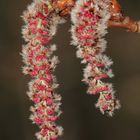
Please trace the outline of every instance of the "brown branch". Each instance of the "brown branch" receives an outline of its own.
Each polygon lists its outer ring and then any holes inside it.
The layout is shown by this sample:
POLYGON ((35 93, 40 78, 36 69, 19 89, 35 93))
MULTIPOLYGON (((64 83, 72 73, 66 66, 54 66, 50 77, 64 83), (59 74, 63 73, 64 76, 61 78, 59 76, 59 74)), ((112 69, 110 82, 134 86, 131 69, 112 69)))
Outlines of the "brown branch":
MULTIPOLYGON (((117 0, 111 0, 111 4, 110 9, 111 17, 109 21, 108 22, 108 27, 118 27, 127 29, 128 31, 135 32, 140 32, 140 21, 138 22, 137 22, 133 20, 128 17, 123 16, 122 9, 120 5, 117 0)), ((77 0, 59 0, 55 1, 53 5, 55 9, 59 12, 60 16, 66 17, 71 14, 70 13, 70 12, 72 8, 75 4, 75 1, 77 0)))
POLYGON ((122 10, 120 4, 116 1, 118 0, 112 0, 110 9, 111 17, 109 21, 108 22, 108 27, 118 27, 127 29, 128 31, 135 32, 140 32, 140 22, 137 22, 133 20, 128 17, 123 16, 122 10))
POLYGON ((140 32, 140 22, 137 22, 132 20, 128 17, 123 17, 125 18, 121 21, 117 21, 109 20, 108 25, 108 27, 118 27, 127 29, 128 31, 135 32, 140 32))

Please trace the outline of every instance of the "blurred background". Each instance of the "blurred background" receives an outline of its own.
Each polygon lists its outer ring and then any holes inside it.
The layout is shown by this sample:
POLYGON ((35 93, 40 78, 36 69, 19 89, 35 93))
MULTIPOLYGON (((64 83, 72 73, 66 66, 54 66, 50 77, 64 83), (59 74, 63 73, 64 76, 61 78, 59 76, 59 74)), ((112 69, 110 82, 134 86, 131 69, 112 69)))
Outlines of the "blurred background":
MULTIPOLYGON (((61 109, 63 110, 63 114, 61 115, 59 123, 65 128, 64 135, 60 140, 123 140, 140 140, 140 34, 127 32, 123 29, 118 29, 114 28, 110 29, 106 37, 108 42, 107 55, 111 57, 114 62, 114 64, 112 68, 115 76, 111 81, 113 81, 116 92, 116 96, 121 100, 122 107, 119 111, 115 112, 115 116, 113 118, 109 118, 101 114, 98 109, 95 109, 94 105, 97 99, 97 96, 91 96, 86 94, 87 86, 81 82, 83 72, 82 70, 85 66, 80 63, 80 59, 76 58, 76 51, 75 47, 70 45, 70 35, 69 31, 71 23, 68 19, 68 22, 59 26, 57 34, 54 39, 54 43, 57 43, 58 49, 55 54, 59 56, 61 63, 57 66, 55 74, 60 85, 57 90, 62 96, 62 103, 61 109)), ((23 41, 21 37, 21 27, 23 23, 21 16, 24 9, 25 11, 27 4, 31 4, 31 0, 26 1, 24 0, 0 0, 0 140, 35 140, 34 134, 38 129, 36 125, 32 125, 31 122, 28 118, 30 114, 29 108, 32 103, 26 95, 28 88, 27 84, 30 79, 30 77, 23 75, 21 69, 23 65, 21 55, 20 57, 21 48, 23 41)), ((136 20, 140 19, 140 0, 119 0, 125 13, 136 20)))

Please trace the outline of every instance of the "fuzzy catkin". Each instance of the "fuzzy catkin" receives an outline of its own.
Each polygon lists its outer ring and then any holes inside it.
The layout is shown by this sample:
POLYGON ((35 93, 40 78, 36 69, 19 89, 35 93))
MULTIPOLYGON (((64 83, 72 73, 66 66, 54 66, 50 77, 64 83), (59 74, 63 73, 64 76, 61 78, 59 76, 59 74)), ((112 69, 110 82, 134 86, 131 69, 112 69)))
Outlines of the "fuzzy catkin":
MULTIPOLYGON (((30 117, 33 123, 37 124, 41 130, 36 134, 38 140, 57 140, 58 136, 62 135, 63 128, 57 125, 56 122, 61 113, 60 107, 61 103, 61 95, 56 93, 56 89, 59 85, 56 78, 53 73, 59 61, 57 56, 53 55, 53 52, 57 49, 55 44, 50 46, 50 42, 56 33, 58 24, 64 23, 66 21, 61 17, 59 16, 58 9, 54 9, 53 4, 53 0, 34 0, 31 5, 30 4, 25 12, 24 12, 22 17, 25 23, 22 30, 22 34, 24 39, 26 43, 22 48, 22 53, 23 61, 25 65, 23 68, 23 73, 29 75, 33 78, 29 83, 29 89, 27 93, 29 97, 34 103, 34 105, 30 107, 32 113, 30 117)), ((114 110, 120 107, 119 101, 115 97, 113 87, 111 83, 104 82, 103 79, 110 78, 114 76, 110 67, 113 63, 110 58, 105 55, 106 46, 107 42, 104 38, 107 32, 107 23, 110 17, 109 6, 110 8, 110 0, 77 0, 74 7, 71 12, 72 28, 71 26, 72 39, 71 44, 77 46, 77 50, 76 55, 83 60, 80 62, 86 64, 86 66, 83 70, 83 77, 82 81, 88 85, 88 89, 87 92, 92 95, 98 94, 99 96, 96 106, 103 114, 107 113, 112 117, 114 110)))
POLYGON ((49 45, 52 38, 56 33, 57 25, 66 21, 60 17, 53 8, 51 0, 47 1, 48 0, 34 0, 31 5, 29 5, 26 11, 25 10, 22 17, 25 23, 22 30, 23 37, 26 43, 22 48, 22 53, 23 61, 25 65, 23 68, 23 73, 28 74, 33 78, 29 83, 29 90, 27 94, 32 101, 34 102, 34 106, 30 107, 32 113, 30 117, 33 123, 37 124, 41 130, 36 134, 38 140, 57 140, 58 136, 62 135, 63 127, 56 125, 56 121, 61 113, 60 107, 61 103, 61 98, 60 94, 57 94, 55 90, 59 85, 58 84, 56 78, 53 73, 59 61, 57 56, 53 55, 53 52, 57 49, 55 45, 49 45))
POLYGON ((107 23, 110 17, 109 6, 110 8, 110 0, 78 0, 75 5, 75 6, 72 10, 71 15, 71 19, 73 24, 71 28, 72 38, 71 44, 77 46, 77 51, 76 53, 77 57, 81 58, 82 59, 81 63, 85 63, 86 67, 84 68, 83 73, 84 78, 81 80, 83 81, 89 86, 87 92, 92 95, 99 94, 99 98, 96 104, 96 107, 100 109, 100 111, 104 114, 105 112, 112 116, 115 109, 118 109, 120 106, 119 101, 115 98, 114 93, 114 91, 111 83, 103 82, 103 79, 113 77, 113 74, 111 69, 110 68, 113 62, 103 53, 106 49, 106 41, 104 38, 107 32, 107 23))

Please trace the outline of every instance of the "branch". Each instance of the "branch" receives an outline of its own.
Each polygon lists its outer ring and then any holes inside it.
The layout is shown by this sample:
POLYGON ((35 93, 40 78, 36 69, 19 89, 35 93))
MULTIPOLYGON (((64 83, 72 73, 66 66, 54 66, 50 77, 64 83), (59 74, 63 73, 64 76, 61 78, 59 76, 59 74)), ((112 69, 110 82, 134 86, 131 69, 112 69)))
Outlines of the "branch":
POLYGON ((118 27, 127 29, 127 30, 132 32, 136 32, 140 33, 140 21, 135 21, 131 19, 128 17, 123 17, 125 18, 121 21, 117 21, 109 20, 108 23, 108 27, 118 27))
MULTIPOLYGON (((108 27, 118 27, 127 29, 128 31, 135 32, 140 32, 140 21, 135 21, 131 19, 128 17, 123 16, 121 5, 119 4, 117 0, 111 0, 110 10, 111 16, 110 20, 108 22, 108 27)), ((72 7, 74 7, 75 3, 75 0, 58 0, 53 3, 53 7, 55 7, 55 8, 58 12, 60 16, 65 17, 69 16, 71 11, 72 7)))

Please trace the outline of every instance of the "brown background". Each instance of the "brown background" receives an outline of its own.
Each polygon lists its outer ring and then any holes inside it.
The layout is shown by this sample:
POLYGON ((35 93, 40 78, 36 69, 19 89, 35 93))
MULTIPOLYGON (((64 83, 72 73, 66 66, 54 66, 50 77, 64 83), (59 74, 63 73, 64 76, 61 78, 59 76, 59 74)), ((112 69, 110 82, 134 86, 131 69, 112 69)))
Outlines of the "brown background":
MULTIPOLYGON (((57 78, 60 85, 58 91, 61 95, 62 93, 63 101, 62 109, 64 113, 62 114, 59 123, 65 128, 64 135, 60 140, 126 140, 140 140, 140 34, 134 33, 128 33, 122 29, 109 29, 109 33, 106 37, 108 41, 108 48, 106 53, 113 59, 114 63, 112 68, 115 74, 115 78, 112 79, 116 90, 116 94, 121 101, 122 106, 121 110, 117 111, 112 119, 102 115, 97 109, 93 108, 97 98, 86 94, 87 86, 81 82, 82 76, 82 68, 85 66, 80 64, 80 59, 77 59, 75 54, 76 50, 75 47, 69 45, 70 39, 70 33, 67 31, 70 27, 70 20, 65 24, 60 26, 54 41, 58 45, 58 49, 56 53, 58 55, 61 62, 57 67, 56 72, 57 78)), ((23 23, 20 17, 21 13, 31 1, 19 0, 0 0, 0 140, 35 140, 34 133, 38 128, 30 122, 28 119, 30 113, 29 111, 29 107, 32 103, 28 99, 27 95, 25 94, 28 88, 27 84, 30 79, 28 76, 24 76, 21 71, 22 62, 19 54, 21 51, 21 46, 23 42, 20 31, 23 23)), ((120 0, 125 14, 137 20, 140 19, 140 0, 120 0)))

